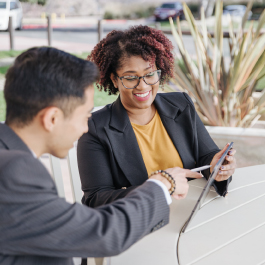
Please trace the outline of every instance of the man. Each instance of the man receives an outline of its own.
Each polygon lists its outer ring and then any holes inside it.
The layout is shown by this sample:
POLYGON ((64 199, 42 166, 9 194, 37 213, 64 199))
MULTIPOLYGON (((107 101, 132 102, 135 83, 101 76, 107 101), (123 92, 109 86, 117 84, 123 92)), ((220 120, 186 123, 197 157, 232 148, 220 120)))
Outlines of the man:
MULTIPOLYGON (((85 257, 90 256, 95 257, 116 255, 123 251, 145 235, 163 226, 168 223, 170 197, 167 190, 172 186, 168 180, 159 174, 155 174, 144 184, 130 193, 127 197, 110 204, 94 209, 78 204, 69 204, 63 199, 58 197, 54 182, 42 164, 36 159, 46 152, 61 158, 65 157, 75 141, 88 130, 87 121, 93 106, 93 82, 98 78, 98 70, 94 64, 53 48, 31 48, 19 56, 7 73, 4 91, 6 102, 6 124, 0 124, 0 257, 0 264, 23 264, 28 265, 35 264, 72 264, 71 257, 76 256, 85 257)), ((176 189, 173 195, 177 199, 186 197, 188 189, 186 177, 201 177, 201 175, 183 169, 176 168, 167 170, 175 179, 176 189)))

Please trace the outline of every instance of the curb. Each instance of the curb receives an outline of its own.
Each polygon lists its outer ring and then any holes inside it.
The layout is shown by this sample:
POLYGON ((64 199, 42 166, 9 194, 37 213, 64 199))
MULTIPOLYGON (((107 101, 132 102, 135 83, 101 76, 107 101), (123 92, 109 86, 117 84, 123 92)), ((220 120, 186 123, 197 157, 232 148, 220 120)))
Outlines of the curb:
MULTIPOLYGON (((84 27, 90 28, 94 25, 90 24, 85 24, 69 25, 54 24, 53 23, 52 28, 86 28, 84 27)), ((23 25, 22 29, 46 29, 47 27, 47 25, 41 25, 31 24, 29 25, 23 25)))
POLYGON ((0 60, 0 67, 8 66, 12 64, 14 63, 12 62, 14 62, 16 58, 14 57, 9 57, 1 59, 0 60))
POLYGON ((3 91, 5 82, 5 78, 1 79, 3 78, 0 78, 0 91, 3 91))

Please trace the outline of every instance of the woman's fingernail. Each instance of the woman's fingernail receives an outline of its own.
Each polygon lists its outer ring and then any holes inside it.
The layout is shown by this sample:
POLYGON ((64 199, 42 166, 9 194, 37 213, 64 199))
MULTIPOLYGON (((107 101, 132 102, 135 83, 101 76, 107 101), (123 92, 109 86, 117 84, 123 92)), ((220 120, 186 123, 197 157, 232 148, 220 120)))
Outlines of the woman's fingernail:
POLYGON ((222 166, 221 169, 224 169, 224 166, 222 166))
POLYGON ((222 174, 222 171, 219 171, 219 174, 222 174))

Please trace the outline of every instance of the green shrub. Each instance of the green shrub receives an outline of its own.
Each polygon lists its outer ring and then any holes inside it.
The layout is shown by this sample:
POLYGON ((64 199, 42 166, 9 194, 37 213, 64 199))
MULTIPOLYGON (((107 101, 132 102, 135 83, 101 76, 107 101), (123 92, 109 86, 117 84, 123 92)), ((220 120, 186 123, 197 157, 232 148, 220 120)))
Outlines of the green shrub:
POLYGON ((131 8, 126 9, 126 12, 123 12, 115 14, 109 10, 105 12, 104 17, 104 19, 119 19, 117 18, 125 19, 129 19, 146 18, 152 16, 154 12, 155 8, 154 6, 144 7, 146 8, 141 8, 137 6, 136 8, 131 8), (128 14, 127 10, 129 9, 130 11, 128 14))
POLYGON ((139 18, 146 18, 152 16, 154 12, 155 8, 156 7, 152 6, 144 9, 140 9, 135 12, 136 17, 139 18))
POLYGON ((114 19, 114 15, 109 11, 106 11, 104 15, 104 19, 114 19))
POLYGON ((0 77, 1 75, 5 76, 6 73, 9 67, 10 66, 3 66, 5 67, 0 67, 0 77))
POLYGON ((28 2, 33 4, 38 3, 36 4, 40 5, 44 6, 46 4, 47 0, 20 0, 20 2, 28 2))
POLYGON ((12 57, 16 57, 22 53, 24 51, 9 50, 11 51, 0 51, 0 59, 5 58, 12 57))

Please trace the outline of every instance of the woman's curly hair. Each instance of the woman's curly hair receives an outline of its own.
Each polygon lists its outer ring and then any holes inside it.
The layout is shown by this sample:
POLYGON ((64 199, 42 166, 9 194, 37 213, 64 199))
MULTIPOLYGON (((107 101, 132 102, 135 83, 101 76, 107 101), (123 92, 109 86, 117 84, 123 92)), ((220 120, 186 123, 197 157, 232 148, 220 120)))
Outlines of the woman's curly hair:
POLYGON ((127 57, 134 56, 141 56, 145 61, 149 61, 151 65, 155 64, 157 68, 162 70, 160 84, 162 84, 169 80, 170 77, 173 77, 174 69, 174 58, 172 53, 173 49, 173 46, 171 42, 161 31, 145 26, 139 25, 141 26, 134 26, 125 31, 118 31, 114 30, 111 32, 102 40, 96 45, 87 59, 95 63, 98 67, 100 71, 100 78, 97 86, 99 90, 103 90, 111 94, 116 94, 118 90, 114 86, 110 77, 112 72, 116 76, 116 72, 122 64, 122 60, 127 57))

